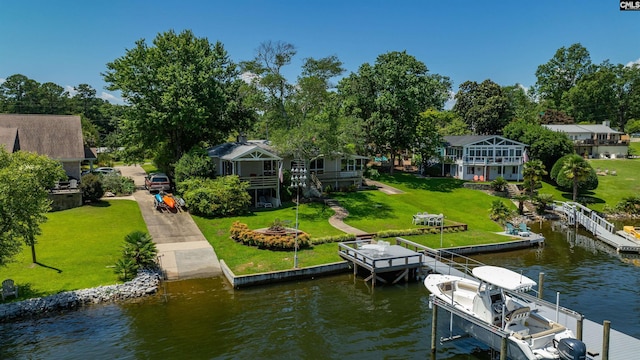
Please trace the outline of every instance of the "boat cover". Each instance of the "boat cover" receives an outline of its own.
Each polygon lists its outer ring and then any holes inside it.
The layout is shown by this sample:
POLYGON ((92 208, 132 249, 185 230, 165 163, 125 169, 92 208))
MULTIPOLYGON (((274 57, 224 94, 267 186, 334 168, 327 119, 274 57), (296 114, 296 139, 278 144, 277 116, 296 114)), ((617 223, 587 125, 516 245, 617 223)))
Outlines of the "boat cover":
POLYGON ((487 283, 492 284, 498 287, 513 291, 526 291, 537 285, 536 282, 525 276, 505 268, 493 266, 479 266, 481 267, 474 268, 472 272, 475 277, 487 283))

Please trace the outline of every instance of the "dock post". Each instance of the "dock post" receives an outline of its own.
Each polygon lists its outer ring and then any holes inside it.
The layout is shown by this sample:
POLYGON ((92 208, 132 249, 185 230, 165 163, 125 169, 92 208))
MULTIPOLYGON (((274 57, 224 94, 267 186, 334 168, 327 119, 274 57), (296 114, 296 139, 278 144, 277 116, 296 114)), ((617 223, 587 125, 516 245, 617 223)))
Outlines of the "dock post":
POLYGON ((539 274, 538 287, 538 297, 539 299, 543 299, 543 293, 544 277, 545 273, 544 272, 540 272, 539 274))
POLYGON ((609 358, 609 349, 610 327, 610 321, 606 319, 603 323, 603 343, 602 356, 602 360, 608 360, 609 358))
POLYGON ((438 305, 434 303, 433 304, 432 310, 431 343, 431 358, 435 360, 435 356, 437 348, 437 321, 438 305))
POLYGON ((500 360, 507 360, 507 348, 508 342, 507 337, 502 337, 500 355, 500 360))
POLYGON ((577 320, 576 333, 577 331, 576 336, 578 340, 582 341, 583 335, 583 325, 584 315, 581 314, 579 318, 577 320))

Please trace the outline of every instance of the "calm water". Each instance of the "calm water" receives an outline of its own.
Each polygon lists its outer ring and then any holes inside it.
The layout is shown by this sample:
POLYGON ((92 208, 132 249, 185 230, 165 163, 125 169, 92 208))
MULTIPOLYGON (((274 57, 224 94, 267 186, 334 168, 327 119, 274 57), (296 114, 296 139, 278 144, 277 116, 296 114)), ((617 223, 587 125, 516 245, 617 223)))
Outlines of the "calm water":
MULTIPOLYGON (((429 358, 431 312, 428 307, 428 292, 418 283, 379 287, 373 291, 360 279, 347 274, 313 280, 234 291, 222 278, 166 283, 166 294, 131 303, 94 306, 53 317, 0 325, 0 358, 7 359, 263 359, 422 359, 429 358)), ((555 302, 555 291, 561 291, 561 304, 584 314, 593 321, 611 320, 613 328, 640 338, 640 268, 635 260, 622 260, 614 254, 600 249, 600 244, 583 235, 567 235, 553 230, 548 222, 542 229, 548 240, 544 248, 474 257, 484 263, 524 270, 525 275, 537 280, 538 272, 545 271, 545 299, 555 302)), ((478 344, 471 340, 439 346, 437 359, 488 359, 487 353, 475 352, 478 344)), ((442 337, 449 332, 444 318, 439 323, 442 337)))

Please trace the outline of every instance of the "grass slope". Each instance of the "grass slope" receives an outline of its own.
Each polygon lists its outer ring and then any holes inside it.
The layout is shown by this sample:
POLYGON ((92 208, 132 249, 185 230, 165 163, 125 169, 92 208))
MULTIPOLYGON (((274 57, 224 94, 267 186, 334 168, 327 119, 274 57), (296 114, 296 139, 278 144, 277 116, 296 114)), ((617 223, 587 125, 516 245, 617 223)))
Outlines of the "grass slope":
POLYGON ((36 252, 38 264, 32 264, 31 247, 24 246, 22 251, 9 266, 0 268, 0 279, 12 278, 20 287, 20 298, 44 296, 60 292, 117 283, 117 279, 112 266, 120 257, 125 235, 135 230, 147 231, 137 203, 129 200, 112 200, 101 202, 95 205, 81 207, 47 214, 49 219, 42 227, 42 235, 37 237, 36 252))

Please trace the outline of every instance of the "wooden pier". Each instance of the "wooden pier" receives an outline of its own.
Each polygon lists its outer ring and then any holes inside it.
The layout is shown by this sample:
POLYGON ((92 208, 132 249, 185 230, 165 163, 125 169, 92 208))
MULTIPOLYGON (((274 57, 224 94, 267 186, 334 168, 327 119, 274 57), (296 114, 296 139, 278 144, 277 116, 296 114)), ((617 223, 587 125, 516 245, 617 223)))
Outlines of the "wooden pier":
POLYGON ((393 245, 380 241, 374 244, 371 240, 358 240, 356 241, 339 243, 339 255, 344 259, 353 263, 354 267, 354 275, 357 274, 358 268, 363 268, 369 271, 370 275, 364 281, 371 281, 374 288, 377 280, 385 283, 389 282, 380 274, 394 273, 393 285, 403 279, 408 282, 411 271, 417 271, 422 268, 422 254, 398 245, 393 245))
POLYGON ((553 210, 565 216, 569 224, 578 224, 582 226, 588 231, 595 235, 597 239, 614 248, 618 253, 631 253, 640 254, 640 242, 629 237, 621 235, 618 231, 615 230, 615 226, 590 209, 578 203, 570 202, 554 202, 553 210))

